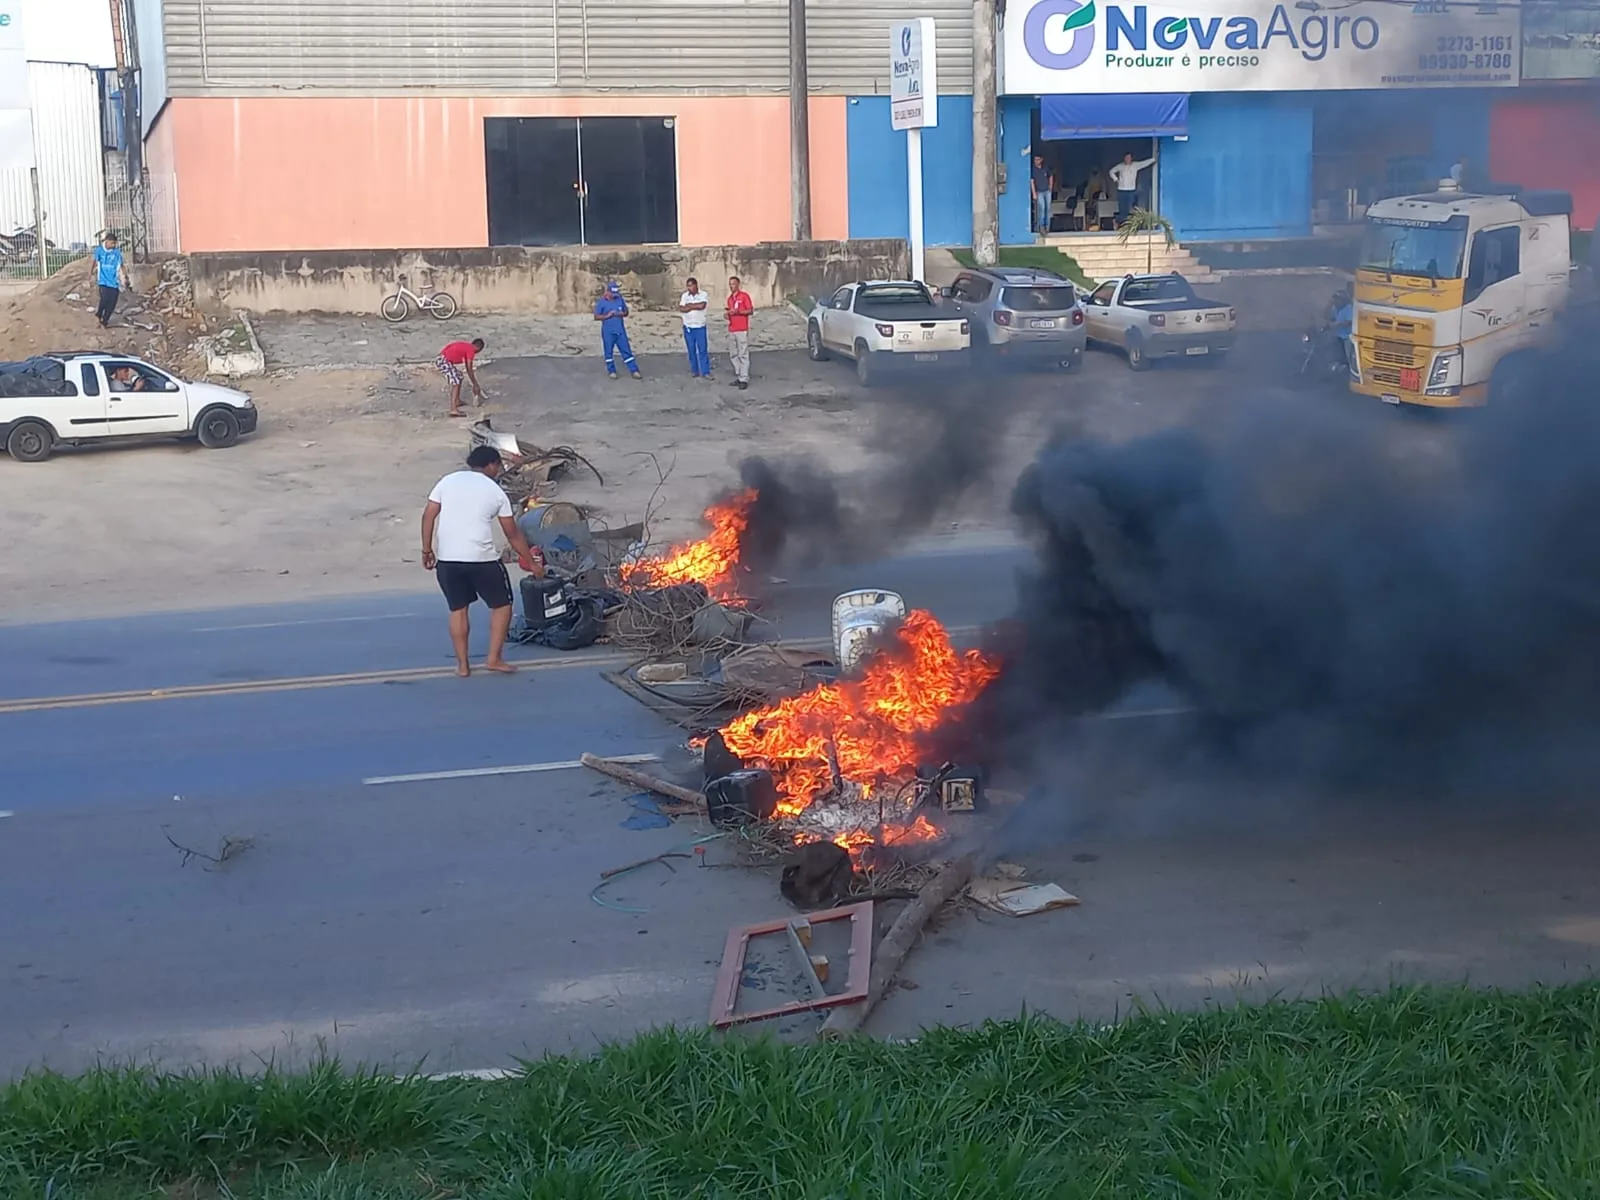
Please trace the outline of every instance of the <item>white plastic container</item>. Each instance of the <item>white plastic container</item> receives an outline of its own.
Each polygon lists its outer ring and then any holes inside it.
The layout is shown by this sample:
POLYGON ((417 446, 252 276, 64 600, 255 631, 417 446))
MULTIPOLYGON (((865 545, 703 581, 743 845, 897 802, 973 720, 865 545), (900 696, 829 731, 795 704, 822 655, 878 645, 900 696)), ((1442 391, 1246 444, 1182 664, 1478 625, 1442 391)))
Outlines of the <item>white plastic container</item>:
POLYGON ((865 656, 873 640, 892 624, 904 619, 907 610, 903 597, 896 593, 877 589, 858 589, 839 595, 832 604, 832 630, 834 654, 842 673, 851 675, 865 656))

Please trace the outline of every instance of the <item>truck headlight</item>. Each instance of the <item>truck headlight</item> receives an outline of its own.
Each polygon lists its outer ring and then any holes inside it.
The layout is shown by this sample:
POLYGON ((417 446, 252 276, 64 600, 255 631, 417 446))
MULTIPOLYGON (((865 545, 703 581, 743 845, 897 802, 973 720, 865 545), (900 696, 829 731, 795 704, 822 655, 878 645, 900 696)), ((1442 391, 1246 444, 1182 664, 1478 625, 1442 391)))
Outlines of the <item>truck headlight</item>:
POLYGON ((1426 387, 1429 392, 1450 390, 1453 385, 1459 385, 1461 371, 1462 351, 1459 346, 1435 354, 1426 387))

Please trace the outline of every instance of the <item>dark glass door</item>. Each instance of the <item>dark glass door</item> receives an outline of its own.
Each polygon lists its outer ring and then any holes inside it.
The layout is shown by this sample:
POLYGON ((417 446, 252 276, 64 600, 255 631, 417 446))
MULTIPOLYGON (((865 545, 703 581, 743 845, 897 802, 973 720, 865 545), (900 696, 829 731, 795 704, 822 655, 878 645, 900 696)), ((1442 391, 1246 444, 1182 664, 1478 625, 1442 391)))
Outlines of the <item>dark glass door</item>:
POLYGON ((583 218, 580 179, 578 121, 573 118, 485 118, 485 134, 489 237, 490 245, 553 246, 583 243, 583 218))
POLYGON ((678 240, 675 132, 673 118, 587 117, 579 120, 580 157, 585 207, 584 222, 585 243, 593 245, 629 245, 647 243, 674 243, 678 240))

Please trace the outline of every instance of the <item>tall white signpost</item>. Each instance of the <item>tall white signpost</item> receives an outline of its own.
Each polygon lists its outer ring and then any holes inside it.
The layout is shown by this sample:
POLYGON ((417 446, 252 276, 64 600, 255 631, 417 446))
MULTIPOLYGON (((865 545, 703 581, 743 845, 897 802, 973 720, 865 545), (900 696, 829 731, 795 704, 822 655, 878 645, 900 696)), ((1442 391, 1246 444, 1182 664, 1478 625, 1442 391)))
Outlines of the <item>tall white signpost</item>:
POLYGON ((923 184, 921 130, 937 126, 937 86, 935 21, 925 17, 893 23, 890 30, 890 95, 892 128, 907 132, 909 231, 913 280, 924 281, 923 184))

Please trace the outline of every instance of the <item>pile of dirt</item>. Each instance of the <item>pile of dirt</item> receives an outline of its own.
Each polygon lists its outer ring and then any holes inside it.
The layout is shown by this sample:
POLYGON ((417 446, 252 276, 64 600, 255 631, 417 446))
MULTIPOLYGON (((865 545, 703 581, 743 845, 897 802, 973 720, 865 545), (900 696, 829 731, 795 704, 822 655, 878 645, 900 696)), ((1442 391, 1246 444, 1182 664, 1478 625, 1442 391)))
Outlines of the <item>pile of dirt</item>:
POLYGON ((202 314, 194 308, 186 260, 170 259, 151 272, 156 282, 139 290, 125 292, 110 329, 100 329, 94 315, 97 297, 91 260, 85 259, 70 264, 23 295, 0 304, 0 361, 17 360, 53 351, 100 350, 139 357, 190 379, 204 374, 205 361, 196 348, 196 341, 227 323, 202 314))

